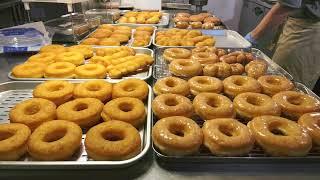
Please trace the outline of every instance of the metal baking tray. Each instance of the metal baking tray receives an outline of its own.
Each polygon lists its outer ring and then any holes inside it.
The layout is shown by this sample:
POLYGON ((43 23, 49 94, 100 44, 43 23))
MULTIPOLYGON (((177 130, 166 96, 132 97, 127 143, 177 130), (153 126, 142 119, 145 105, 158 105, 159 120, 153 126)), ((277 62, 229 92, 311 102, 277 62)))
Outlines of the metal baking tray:
MULTIPOLYGON (((153 26, 154 28, 154 30, 151 36, 150 35, 150 40, 148 44, 145 46, 140 46, 143 48, 149 48, 152 44, 153 39, 156 28, 157 27, 153 26)), ((133 29, 132 31, 132 35, 128 43, 128 46, 133 47, 132 45, 134 41, 134 34, 136 30, 137 29, 133 29)))
MULTIPOLYGON (((266 61, 268 65, 267 75, 268 74, 272 74, 281 75, 292 81, 293 77, 286 71, 270 59, 269 57, 259 50, 253 48, 251 51, 255 59, 262 59, 266 61)), ((156 49, 156 55, 153 76, 156 79, 158 79, 172 75, 170 74, 168 67, 168 63, 164 60, 162 56, 165 49, 169 48, 167 47, 164 47, 156 49)), ((251 52, 246 49, 224 49, 228 52, 231 52, 237 50, 243 50, 249 52, 251 52)), ((194 49, 191 47, 183 47, 189 49, 194 49)))
MULTIPOLYGON (((142 148, 140 153, 136 156, 132 158, 127 160, 115 161, 95 161, 89 158, 88 157, 84 146, 85 132, 82 138, 82 143, 79 150, 74 154, 70 160, 64 161, 34 161, 31 157, 27 155, 18 161, 0 161, 0 168, 3 169, 108 169, 128 166, 136 162, 144 156, 147 152, 151 145, 151 110, 152 90, 149 85, 149 91, 148 98, 145 102, 145 106, 147 114, 146 122, 139 130, 140 135, 142 144, 142 148)), ((34 87, 40 84, 40 81, 13 81, 0 84, 0 124, 9 123, 8 116, 10 109, 16 104, 22 101, 27 99, 32 98, 32 91, 34 87)), ((79 81, 69 81, 75 83, 79 83, 79 81)))
MULTIPOLYGON (((233 48, 237 48, 250 49, 252 45, 238 33, 236 31, 230 30, 208 30, 200 29, 201 32, 205 35, 210 35, 214 37, 216 41, 215 46, 215 47, 222 48, 228 48, 232 49, 233 48)), ((157 45, 156 42, 156 36, 157 32, 167 30, 169 29, 165 29, 161 28, 163 29, 157 29, 154 34, 153 40, 153 44, 158 48, 163 47, 195 47, 193 46, 165 46, 157 45)))
POLYGON ((144 26, 155 26, 161 28, 159 27, 164 28, 165 28, 169 25, 170 19, 170 14, 168 13, 162 12, 162 18, 161 18, 159 23, 157 24, 142 24, 126 23, 120 23, 117 21, 116 20, 116 24, 120 25, 124 25, 128 26, 129 25, 144 26))
MULTIPOLYGON (((118 82, 124 79, 135 78, 142 79, 140 80, 145 80, 149 79, 152 75, 152 73, 153 65, 150 65, 147 71, 143 71, 136 74, 132 74, 128 76, 125 76, 119 79, 113 79, 107 76, 104 80, 114 83, 118 82)), ((11 70, 8 74, 8 77, 13 80, 22 81, 35 81, 54 80, 67 80, 82 81, 91 80, 89 79, 75 79, 57 78, 18 78, 13 76, 11 70)), ((133 47, 132 47, 136 52, 138 54, 144 54, 151 55, 154 59, 154 54, 153 50, 147 48, 133 47)), ((115 48, 115 46, 93 46, 94 49, 101 48, 115 48)), ((86 59, 85 63, 89 62, 86 59)))
MULTIPOLYGON (((307 156, 303 157, 273 157, 269 156, 264 152, 262 148, 257 145, 255 145, 249 154, 241 156, 216 156, 211 154, 211 153, 205 146, 201 145, 199 152, 193 155, 185 156, 171 156, 162 154, 152 143, 152 148, 156 155, 156 158, 162 162, 166 163, 170 163, 171 165, 181 163, 209 163, 213 164, 220 163, 269 163, 294 163, 301 162, 310 163, 315 162, 320 163, 320 146, 312 147, 311 151, 309 152, 307 156)), ((320 100, 320 97, 319 97, 304 85, 298 82, 294 82, 296 92, 297 91, 303 92, 312 96, 320 100)), ((202 127, 204 121, 197 118, 193 118, 198 125, 202 127)), ((156 123, 157 119, 152 112, 152 126, 156 123)))

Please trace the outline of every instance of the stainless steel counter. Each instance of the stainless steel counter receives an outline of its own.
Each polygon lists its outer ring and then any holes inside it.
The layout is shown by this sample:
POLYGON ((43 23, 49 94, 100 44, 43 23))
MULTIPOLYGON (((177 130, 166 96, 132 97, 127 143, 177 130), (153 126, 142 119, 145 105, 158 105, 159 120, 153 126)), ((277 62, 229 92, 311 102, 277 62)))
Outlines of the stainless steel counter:
MULTIPOLYGON (((221 180, 237 179, 244 180, 274 180, 278 179, 285 180, 301 180, 310 179, 319 180, 320 178, 319 164, 303 164, 298 162, 289 164, 277 164, 273 163, 267 164, 216 164, 212 165, 208 164, 168 164, 158 161, 157 162, 151 148, 146 157, 142 158, 138 163, 130 167, 120 169, 108 170, 58 170, 8 170, 0 169, 0 180, 11 179, 42 179, 46 178, 53 179, 84 179, 90 179, 94 180, 99 179, 125 179, 168 180, 182 179, 185 180, 191 179, 196 180, 216 179, 221 180)), ((9 81, 7 74, 10 69, 16 64, 23 62, 28 57, 24 55, 0 55, 0 83, 2 82, 9 81)))

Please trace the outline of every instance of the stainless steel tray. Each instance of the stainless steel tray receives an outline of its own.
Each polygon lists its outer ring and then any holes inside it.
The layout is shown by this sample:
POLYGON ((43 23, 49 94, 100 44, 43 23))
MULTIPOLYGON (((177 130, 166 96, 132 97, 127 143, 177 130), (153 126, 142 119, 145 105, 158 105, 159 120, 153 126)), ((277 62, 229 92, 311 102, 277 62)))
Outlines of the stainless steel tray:
MULTIPOLYGON (((152 75, 152 73, 153 65, 150 65, 148 70, 146 71, 141 72, 120 78, 121 79, 113 79, 109 77, 106 77, 106 79, 103 79, 109 82, 114 82, 112 83, 118 82, 124 79, 133 78, 137 78, 142 80, 146 80, 150 78, 152 75)), ((74 79, 56 78, 18 78, 13 76, 11 70, 8 74, 8 77, 13 80, 22 81, 35 81, 54 80, 71 80, 80 81, 91 80, 89 79, 74 79)), ((154 54, 153 50, 147 48, 133 47, 132 47, 136 52, 138 54, 146 54, 151 55, 154 59, 154 54)), ((93 46, 93 48, 114 48, 114 46, 93 46)), ((87 63, 87 62, 88 61, 84 62, 87 63)))
MULTIPOLYGON (((168 63, 164 60, 162 56, 165 49, 169 48, 167 47, 164 47, 156 49, 156 54, 155 63, 154 67, 153 76, 155 79, 158 79, 169 76, 172 74, 169 71, 168 67, 168 63)), ((274 74, 281 75, 289 79, 289 80, 293 80, 293 77, 286 71, 278 65, 275 63, 266 55, 259 50, 253 48, 251 51, 251 52, 255 58, 256 59, 264 59, 268 64, 268 69, 267 74, 274 74)), ((245 49, 225 49, 229 52, 231 52, 237 50, 247 50, 245 49)), ((191 47, 185 47, 183 48, 192 49, 192 47, 191 47)))
MULTIPOLYGON (((247 49, 251 48, 251 43, 249 42, 245 39, 238 33, 236 31, 230 30, 205 30, 201 29, 200 31, 204 34, 206 35, 210 35, 214 37, 216 41, 215 47, 222 48, 231 48, 229 49, 240 48, 247 49)), ((155 41, 157 32, 160 31, 168 30, 169 29, 165 29, 161 28, 163 29, 157 29, 154 34, 153 40, 153 44, 158 48, 163 47, 195 47, 193 46, 165 46, 157 45, 155 41)))
MULTIPOLYGON (((150 39, 149 43, 145 46, 142 46, 142 48, 149 48, 152 44, 153 39, 155 31, 156 31, 157 27, 155 26, 151 26, 155 29, 154 30, 150 38, 150 39)), ((134 34, 136 30, 137 29, 133 29, 132 31, 132 35, 131 38, 128 43, 128 46, 133 47, 132 45, 134 41, 134 34)), ((136 27, 138 27, 137 25, 136 27)))
MULTIPOLYGON (((187 156, 170 156, 162 154, 152 143, 153 152, 154 151, 158 160, 165 163, 171 163, 167 165, 172 165, 182 163, 210 163, 214 164, 219 163, 228 163, 232 164, 237 163, 279 163, 295 163, 299 162, 310 163, 315 162, 320 163, 320 146, 313 147, 306 157, 273 157, 269 156, 256 144, 249 154, 242 156, 237 156, 225 157, 212 155, 208 149, 202 145, 198 153, 193 155, 187 156)), ((312 96, 320 100, 320 98, 304 85, 298 82, 294 82, 296 92, 297 91, 303 92, 312 96)), ((199 119, 195 118, 195 121, 201 128, 204 121, 199 119)), ((157 118, 152 113, 152 125, 156 124, 157 118)))
POLYGON ((128 26, 129 25, 144 26, 154 26, 158 27, 165 28, 169 25, 170 19, 170 14, 168 13, 164 13, 163 11, 162 18, 161 17, 160 22, 157 24, 141 24, 125 23, 120 23, 117 21, 116 20, 116 24, 120 25, 124 25, 128 26))
MULTIPOLYGON (((85 133, 83 135, 82 140, 82 144, 78 152, 74 154, 71 160, 65 161, 34 161, 31 157, 27 155, 18 161, 0 161, 0 168, 3 169, 81 169, 107 169, 128 166, 136 162, 144 156, 147 152, 151 145, 151 112, 152 90, 149 85, 149 91, 148 98, 145 102, 145 106, 147 114, 146 122, 139 130, 140 135, 142 144, 142 148, 140 153, 136 156, 132 158, 127 160, 115 161, 95 161, 88 158, 84 145, 85 133)), ((28 99, 32 97, 32 91, 34 87, 42 82, 30 81, 13 81, 0 84, 0 123, 9 123, 8 114, 11 108, 16 104, 24 100, 28 99)), ((79 83, 79 81, 70 81, 74 83, 79 83)))

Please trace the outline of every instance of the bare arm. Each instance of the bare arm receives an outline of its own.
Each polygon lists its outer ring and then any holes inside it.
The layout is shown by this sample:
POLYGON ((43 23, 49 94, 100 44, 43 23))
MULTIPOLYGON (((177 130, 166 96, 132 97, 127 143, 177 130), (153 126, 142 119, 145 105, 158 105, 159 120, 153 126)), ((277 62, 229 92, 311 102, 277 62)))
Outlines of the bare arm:
POLYGON ((266 15, 262 20, 251 33, 252 38, 255 39, 259 39, 263 34, 266 30, 269 30, 276 26, 280 24, 285 20, 289 13, 292 9, 281 5, 278 3, 276 3, 266 15))

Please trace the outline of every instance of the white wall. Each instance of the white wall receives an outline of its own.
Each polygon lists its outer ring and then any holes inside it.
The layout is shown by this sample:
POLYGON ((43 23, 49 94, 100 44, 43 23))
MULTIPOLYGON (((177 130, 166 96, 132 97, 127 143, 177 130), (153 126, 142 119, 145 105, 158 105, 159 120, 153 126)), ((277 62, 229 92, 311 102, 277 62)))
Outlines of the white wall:
POLYGON ((212 12, 216 15, 220 17, 229 28, 237 31, 238 29, 240 19, 241 11, 243 4, 243 0, 208 0, 208 2, 207 6, 204 6, 203 10, 207 10, 212 12))

